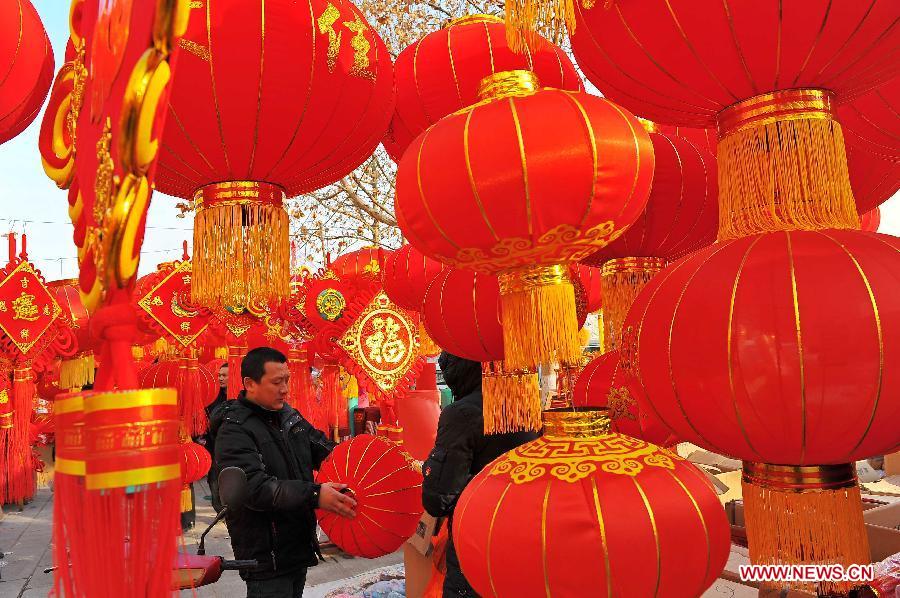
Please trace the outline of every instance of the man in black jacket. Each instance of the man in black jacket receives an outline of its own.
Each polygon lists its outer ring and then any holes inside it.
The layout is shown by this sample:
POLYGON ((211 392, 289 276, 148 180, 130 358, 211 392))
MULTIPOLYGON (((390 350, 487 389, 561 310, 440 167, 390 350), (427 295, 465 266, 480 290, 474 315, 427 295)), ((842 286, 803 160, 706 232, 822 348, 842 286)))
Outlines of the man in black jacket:
POLYGON ((223 411, 228 402, 227 391, 229 368, 227 361, 219 367, 218 374, 219 391, 216 399, 205 408, 206 415, 210 423, 210 427, 207 433, 202 437, 202 441, 212 458, 212 463, 206 478, 210 489, 210 499, 214 509, 217 513, 223 509, 218 494, 218 468, 215 461, 215 435, 212 430, 212 423, 216 417, 221 421, 218 413, 223 411))
POLYGON ((312 427, 297 410, 286 404, 289 385, 289 373, 285 356, 274 349, 262 347, 250 351, 240 364, 244 391, 222 411, 221 420, 212 423, 216 427, 215 460, 220 469, 236 465, 245 471, 248 483, 248 500, 243 509, 226 515, 226 521, 236 559, 256 559, 259 564, 255 569, 242 574, 248 589, 247 598, 289 598, 302 596, 308 567, 317 565, 319 555, 314 509, 319 508, 350 518, 355 517, 355 501, 341 492, 347 485, 330 483, 319 485, 313 482, 313 469, 317 469, 335 446, 322 432, 312 427))
POLYGON ((443 597, 474 597, 478 596, 463 576, 453 543, 452 517, 456 502, 469 480, 497 457, 539 436, 531 432, 485 435, 482 405, 481 378, 481 364, 443 352, 438 362, 445 381, 455 400, 442 411, 439 420, 435 446, 424 464, 423 505, 428 513, 436 517, 449 517, 450 538, 446 555, 447 569, 443 589, 443 597))

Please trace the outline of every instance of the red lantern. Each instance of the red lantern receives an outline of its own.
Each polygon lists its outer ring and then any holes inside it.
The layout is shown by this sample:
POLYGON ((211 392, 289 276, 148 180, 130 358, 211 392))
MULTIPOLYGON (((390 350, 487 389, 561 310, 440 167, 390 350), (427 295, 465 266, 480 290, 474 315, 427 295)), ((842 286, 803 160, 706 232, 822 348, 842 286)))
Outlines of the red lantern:
POLYGON ((208 472, 212 464, 212 457, 206 448, 194 442, 189 441, 181 444, 182 458, 182 484, 189 485, 203 478, 208 472))
POLYGON ((861 214, 891 198, 900 187, 900 128, 897 117, 900 106, 900 77, 896 77, 886 84, 838 109, 838 116, 845 135, 850 182, 861 214))
POLYGON ((771 230, 823 228, 859 228, 856 207, 847 172, 841 127, 835 124, 835 107, 882 84, 900 71, 896 58, 900 37, 892 25, 900 16, 900 6, 890 0, 862 4, 848 0, 813 0, 801 3, 760 5, 748 0, 675 0, 648 6, 635 0, 618 0, 613 3, 575 3, 576 25, 571 40, 574 54, 589 80, 610 98, 640 115, 662 123, 718 129, 721 206, 719 239, 728 239, 771 230))
POLYGON ((411 245, 406 244, 386 258, 382 275, 382 280, 385 291, 392 301, 402 308, 418 312, 422 310, 425 294, 431 281, 445 268, 443 264, 426 256, 411 245))
POLYGON ((371 281, 380 279, 383 262, 393 253, 374 247, 370 247, 340 255, 328 268, 341 280, 351 284, 360 280, 371 281))
POLYGON ((37 116, 44 102, 53 79, 54 69, 54 59, 51 45, 37 11, 29 0, 21 0, 17 2, 5 2, 0 9, 0 94, 0 145, 21 133, 37 116))
POLYGON ((334 543, 347 553, 367 558, 374 558, 394 552, 413 534, 422 512, 421 496, 422 474, 413 467, 410 457, 396 444, 381 437, 362 434, 338 446, 323 463, 317 477, 317 483, 334 482, 347 484, 357 502, 357 517, 351 520, 320 510, 316 512, 322 529, 334 543))
POLYGON ((479 101, 478 88, 482 79, 498 72, 520 69, 533 71, 544 86, 577 91, 582 89, 581 82, 570 59, 562 49, 542 39, 524 53, 516 53, 508 46, 502 18, 488 15, 475 14, 453 19, 443 28, 427 35, 405 49, 398 55, 395 66, 395 83, 397 91, 397 103, 384 146, 390 156, 397 162, 415 137, 442 118, 479 101))
POLYGON ((385 134, 393 107, 393 81, 390 57, 383 42, 352 2, 316 0, 308 6, 285 0, 270 0, 261 4, 227 0, 193 5, 169 102, 170 119, 162 140, 156 185, 162 192, 195 200, 194 295, 202 304, 246 305, 248 301, 286 298, 290 292, 288 218, 282 199, 320 188, 348 174, 372 153, 385 134))
MULTIPOLYGON (((632 307, 624 326, 623 364, 636 379, 631 388, 678 437, 718 453, 744 459, 744 495, 752 560, 756 563, 801 562, 834 562, 846 565, 868 561, 868 551, 853 461, 894 451, 900 446, 895 424, 900 414, 896 391, 900 378, 888 364, 897 360, 895 339, 900 338, 900 306, 892 299, 900 292, 898 238, 855 231, 824 230, 770 233, 717 244, 674 263, 647 285, 632 307)), ((841 590, 828 584, 817 591, 841 590)))
POLYGON ((574 407, 589 407, 595 409, 608 409, 612 431, 642 439, 639 415, 640 410, 636 401, 628 390, 625 376, 619 365, 619 355, 617 351, 610 351, 593 359, 578 375, 573 390, 572 399, 574 407))
POLYGON ((61 388, 80 390, 84 385, 93 384, 96 365, 94 354, 94 341, 90 334, 89 327, 89 315, 81 300, 77 279, 53 281, 48 284, 48 288, 52 289, 58 304, 62 307, 64 314, 70 319, 77 342, 77 353, 71 358, 62 360, 59 373, 59 383, 61 388))
POLYGON ((398 222, 405 235, 422 252, 449 265, 502 275, 506 367, 526 368, 555 360, 573 363, 580 357, 573 292, 565 265, 585 257, 610 242, 637 218, 644 206, 652 178, 653 158, 649 137, 634 117, 606 100, 578 92, 536 88, 535 77, 529 72, 517 71, 492 76, 484 81, 481 103, 443 119, 416 139, 399 163, 395 206, 398 222))
POLYGON ((536 587, 549 596, 640 596, 699 597, 715 580, 728 558, 730 543, 729 526, 718 498, 704 475, 692 465, 668 451, 639 440, 609 432, 609 420, 596 411, 578 412, 545 412, 544 435, 497 458, 470 481, 457 503, 453 523, 453 540, 466 579, 481 596, 534 596, 536 587))

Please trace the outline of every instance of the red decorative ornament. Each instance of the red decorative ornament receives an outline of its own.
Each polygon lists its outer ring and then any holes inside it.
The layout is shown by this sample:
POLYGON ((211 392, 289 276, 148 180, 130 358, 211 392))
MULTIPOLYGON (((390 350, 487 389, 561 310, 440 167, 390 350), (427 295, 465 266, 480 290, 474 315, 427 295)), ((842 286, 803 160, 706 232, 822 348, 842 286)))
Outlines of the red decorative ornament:
POLYGON ((212 464, 212 457, 206 448, 194 442, 189 441, 181 444, 182 458, 182 484, 189 485, 203 478, 208 472, 212 464))
POLYGON ((322 510, 316 511, 320 526, 332 541, 347 553, 366 558, 376 558, 397 550, 414 532, 422 511, 421 497, 422 475, 413 465, 412 460, 398 445, 384 438, 363 434, 339 445, 323 463, 316 479, 318 483, 331 482, 347 484, 357 504, 357 518, 350 520, 322 510))
POLYGON ((575 362, 580 356, 574 298, 566 264, 582 259, 610 242, 637 218, 644 206, 652 177, 653 159, 649 137, 634 117, 606 100, 582 93, 538 88, 533 74, 516 70, 487 78, 482 87, 483 102, 444 118, 415 140, 399 164, 395 208, 402 231, 423 253, 450 265, 502 276, 506 366, 514 370, 552 361, 575 362))
POLYGON ((48 286, 53 292, 58 303, 61 307, 65 316, 70 322, 77 341, 77 354, 70 359, 64 359, 57 374, 59 385, 64 389, 74 389, 79 390, 87 384, 93 384, 96 365, 94 356, 95 340, 90 336, 89 323, 89 314, 82 301, 79 292, 77 279, 52 281, 48 286))
POLYGON ((0 103, 0 145, 18 135, 37 117, 52 83, 54 71, 54 59, 51 45, 37 11, 29 0, 21 0, 17 2, 6 2, 0 9, 0 103))
POLYGON ((504 71, 521 69, 533 71, 544 86, 575 91, 582 90, 581 82, 570 59, 562 49, 543 39, 521 54, 512 50, 506 42, 506 30, 501 17, 476 14, 453 19, 440 30, 430 33, 406 48, 398 55, 395 65, 395 83, 397 90, 397 103, 388 133, 383 142, 388 153, 395 161, 399 161, 407 147, 422 132, 445 116, 478 102, 479 84, 485 77, 504 71))
POLYGON ((578 320, 582 327, 588 313, 593 313, 601 309, 603 302, 601 272, 599 268, 595 268, 581 264, 572 264, 572 280, 575 288, 576 304, 578 311, 578 320))
POLYGON ((696 597, 710 587, 726 563, 730 546, 729 526, 718 498, 703 474, 679 456, 641 440, 610 432, 608 420, 597 411, 577 412, 545 412, 544 435, 497 458, 470 481, 457 503, 453 523, 453 540, 466 579, 481 596, 532 596, 537 588, 548 595, 569 596, 589 595, 601 597, 636 596, 696 597), (685 545, 695 546, 697 550, 684 550, 685 545))
POLYGON ((186 33, 180 44, 183 51, 169 102, 172 119, 163 136, 156 186, 165 193, 194 200, 196 206, 194 253, 195 275, 194 297, 202 304, 246 305, 250 300, 265 301, 286 298, 290 291, 288 220, 283 199, 311 191, 340 179, 362 163, 376 148, 387 129, 394 101, 391 60, 384 43, 352 2, 316 0, 303 6, 287 0, 273 0, 258 4, 228 0, 193 5, 186 33))
POLYGON ((165 339, 180 349, 196 347, 198 339, 207 329, 212 318, 211 310, 196 305, 191 301, 193 275, 192 264, 185 256, 185 260, 160 264, 155 272, 139 279, 135 291, 137 312, 145 330, 165 339))
POLYGON ((858 209, 861 214, 871 210, 893 196, 900 187, 900 127, 897 122, 897 115, 900 110, 900 77, 895 77, 891 81, 867 94, 839 108, 838 117, 844 131, 850 179, 858 209))
POLYGON ((639 415, 640 411, 637 402, 628 389, 625 374, 621 371, 618 351, 610 351, 591 360, 578 375, 573 389, 572 400, 575 407, 589 407, 593 409, 604 409, 608 410, 612 431, 637 438, 642 438, 639 415))
POLYGON ((386 258, 382 272, 382 281, 385 291, 390 299, 402 308, 417 312, 421 311, 425 295, 429 285, 434 278, 443 271, 445 266, 441 263, 426 256, 417 249, 411 245, 407 244, 392 253, 386 258))

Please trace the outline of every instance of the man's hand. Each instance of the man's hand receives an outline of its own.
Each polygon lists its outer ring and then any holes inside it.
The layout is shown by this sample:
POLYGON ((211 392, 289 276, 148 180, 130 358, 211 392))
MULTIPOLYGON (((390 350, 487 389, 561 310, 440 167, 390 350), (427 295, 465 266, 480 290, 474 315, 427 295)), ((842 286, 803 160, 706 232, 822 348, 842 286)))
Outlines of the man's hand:
POLYGON ((342 494, 340 491, 347 488, 347 484, 341 484, 330 482, 321 484, 319 499, 319 508, 336 514, 343 517, 351 519, 355 518, 356 514, 355 509, 357 502, 347 494, 342 494))

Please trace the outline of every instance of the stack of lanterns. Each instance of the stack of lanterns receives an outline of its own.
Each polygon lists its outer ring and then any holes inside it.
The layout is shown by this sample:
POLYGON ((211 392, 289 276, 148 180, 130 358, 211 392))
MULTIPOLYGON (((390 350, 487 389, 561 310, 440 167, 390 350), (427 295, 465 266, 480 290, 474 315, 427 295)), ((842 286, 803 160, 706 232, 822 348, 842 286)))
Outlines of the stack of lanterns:
MULTIPOLYGON (((621 352, 624 364, 647 404, 679 437, 744 461, 744 494, 751 559, 754 563, 866 563, 869 557, 853 460, 895 450, 898 441, 894 423, 900 406, 891 393, 891 349, 899 334, 897 301, 897 239, 862 232, 851 187, 841 126, 835 118, 836 107, 888 81, 900 68, 896 62, 897 36, 890 32, 900 13, 897 3, 879 0, 863 5, 848 0, 765 6, 736 0, 717 3, 680 0, 658 5, 619 0, 610 4, 576 5, 577 18, 572 47, 588 78, 610 98, 658 122, 718 129, 719 243, 668 266, 643 289, 625 320, 621 352)), ((844 582, 821 583, 817 591, 846 591, 844 582)))

